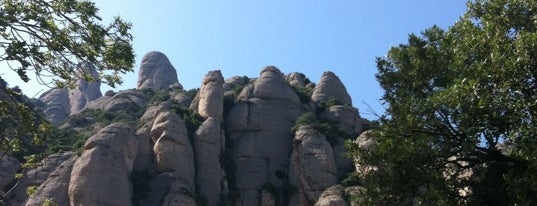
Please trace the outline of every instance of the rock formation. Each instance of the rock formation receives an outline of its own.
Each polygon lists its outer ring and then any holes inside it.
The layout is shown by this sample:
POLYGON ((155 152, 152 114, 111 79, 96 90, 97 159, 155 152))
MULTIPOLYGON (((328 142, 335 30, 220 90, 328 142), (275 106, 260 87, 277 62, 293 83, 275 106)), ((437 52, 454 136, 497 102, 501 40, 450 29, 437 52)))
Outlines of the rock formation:
POLYGON ((64 88, 65 89, 52 89, 42 94, 38 99, 43 102, 46 106, 43 111, 47 119, 51 120, 54 124, 58 124, 64 121, 69 115, 71 109, 68 90, 64 88))
POLYGON ((325 102, 331 97, 333 97, 340 102, 345 105, 352 105, 352 101, 350 97, 347 92, 345 87, 339 78, 332 72, 324 72, 319 82, 315 88, 312 95, 312 100, 316 103, 325 102))
POLYGON ((59 153, 50 155, 37 164, 37 166, 24 171, 22 177, 18 182, 17 187, 13 188, 11 200, 9 205, 23 205, 28 196, 26 192, 26 189, 31 186, 38 186, 45 182, 51 173, 60 165, 67 160, 73 157, 74 153, 72 152, 67 152, 65 153, 59 153))
POLYGON ((78 112, 84 108, 89 102, 98 98, 102 96, 100 89, 100 80, 97 72, 94 66, 87 63, 82 63, 79 67, 76 77, 75 88, 69 90, 70 113, 74 114, 78 112), (93 77, 95 81, 87 82, 89 81, 84 80, 84 76, 89 76, 93 77))
POLYGON ((291 205, 311 205, 316 202, 323 191, 330 186, 337 184, 337 174, 338 170, 332 149, 325 136, 309 126, 301 126, 295 134, 294 143, 294 148, 291 156, 291 160, 289 171, 291 184, 298 188, 297 192, 291 198, 291 205))
POLYGON ((232 108, 227 118, 228 131, 230 135, 229 139, 232 143, 232 157, 236 168, 235 175, 237 188, 241 195, 237 201, 237 205, 260 205, 261 189, 263 185, 269 184, 279 188, 283 188, 283 181, 274 174, 288 170, 289 162, 289 157, 292 147, 292 137, 290 131, 297 117, 303 113, 299 97, 287 83, 282 73, 276 67, 267 67, 261 71, 260 77, 252 84, 244 88, 238 98, 238 102, 232 108))
POLYGON ((65 161, 52 172, 48 177, 45 182, 40 185, 34 195, 29 198, 25 205, 28 206, 39 206, 43 205, 45 201, 52 201, 59 205, 69 205, 69 201, 68 190, 72 169, 74 164, 76 160, 76 157, 72 157, 65 161))
POLYGON ((194 201, 191 196, 185 194, 195 194, 195 171, 193 150, 188 135, 187 129, 182 119, 177 114, 165 111, 158 114, 153 125, 151 132, 151 137, 155 143, 153 149, 155 156, 156 170, 160 173, 168 173, 172 181, 170 189, 164 199, 164 205, 193 205, 189 203, 194 201))
MULTIPOLYGON (((355 170, 353 162, 345 157, 344 141, 360 135, 367 121, 363 121, 339 78, 331 72, 325 72, 317 85, 309 80, 304 74, 296 72, 285 75, 277 67, 270 66, 263 68, 258 78, 239 76, 230 78, 225 81, 220 71, 211 71, 206 74, 199 89, 185 91, 177 79, 177 73, 165 55, 159 52, 150 52, 144 56, 140 68, 137 88, 115 92, 109 91, 103 96, 96 92, 97 85, 83 81, 73 90, 52 89, 39 98, 45 105, 45 113, 55 124, 61 124, 61 130, 69 131, 88 138, 79 158, 73 152, 52 155, 39 167, 25 170, 19 183, 22 187, 13 189, 6 201, 11 205, 40 205, 50 200, 60 205, 209 205, 265 206, 282 205, 300 206, 323 205, 346 205, 345 198, 349 188, 338 185, 345 177, 347 173, 355 170), (34 196, 27 198, 24 189, 30 185, 39 186, 34 196), (298 117, 307 114, 311 116, 310 122, 297 122, 298 117)), ((15 183, 13 177, 20 167, 20 163, 6 156, 0 159, 0 186, 4 189, 15 183)), ((363 133, 357 141, 360 146, 368 148, 372 140, 366 138, 363 133)), ((82 63, 81 70, 95 76, 94 68, 82 63)))
POLYGON ((149 88, 155 90, 160 90, 168 88, 173 85, 179 85, 176 69, 172 66, 166 55, 160 52, 153 51, 144 55, 142 59, 138 75, 137 89, 142 90, 140 89, 149 88))
POLYGON ((340 185, 335 185, 325 190, 321 195, 319 199, 316 203, 315 206, 344 206, 348 205, 344 199, 344 193, 345 195, 344 188, 340 185))
POLYGON ((221 126, 223 118, 224 95, 223 86, 224 80, 219 70, 209 72, 204 79, 200 90, 197 96, 192 103, 191 108, 194 108, 200 115, 206 119, 197 130, 194 135, 194 148, 196 160, 196 184, 199 194, 207 198, 207 202, 209 206, 215 206, 219 203, 221 191, 221 180, 223 176, 223 171, 220 162, 224 142, 222 136, 223 132, 221 126))
POLYGON ((71 175, 68 192, 70 205, 130 205, 132 194, 132 184, 130 180, 130 175, 132 171, 134 159, 137 151, 137 138, 134 129, 127 125, 122 123, 117 123, 107 126, 95 135, 88 139, 84 147, 84 151, 74 164, 71 175))

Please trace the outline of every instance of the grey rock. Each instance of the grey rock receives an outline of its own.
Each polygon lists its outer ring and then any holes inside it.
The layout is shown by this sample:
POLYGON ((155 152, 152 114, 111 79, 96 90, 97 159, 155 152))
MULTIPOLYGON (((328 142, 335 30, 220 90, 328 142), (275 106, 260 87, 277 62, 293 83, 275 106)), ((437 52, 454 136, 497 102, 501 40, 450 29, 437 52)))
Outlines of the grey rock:
POLYGON ((223 83, 223 87, 224 91, 229 91, 235 88, 240 87, 247 85, 250 81, 250 79, 246 76, 233 76, 233 77, 226 79, 224 85, 223 83))
POLYGON ((159 206, 162 204, 162 200, 163 200, 170 190, 172 186, 172 180, 173 174, 170 172, 164 172, 166 173, 161 173, 154 177, 151 181, 149 185, 149 190, 145 198, 141 200, 139 205, 150 206, 159 206))
POLYGON ((295 135, 293 152, 291 155, 289 174, 290 183, 298 188, 298 190, 291 198, 291 204, 298 205, 310 205, 316 202, 323 191, 330 186, 337 184, 337 168, 332 149, 325 136, 309 126, 303 126, 298 129, 295 135))
POLYGON ((61 153, 52 154, 47 157, 40 162, 37 167, 27 170, 23 172, 23 177, 19 181, 16 187, 13 191, 9 201, 9 205, 23 205, 28 198, 26 190, 29 186, 38 186, 45 182, 51 173, 61 164, 72 157, 73 157, 74 153, 72 152, 67 152, 61 153))
POLYGON ((297 72, 292 72, 285 76, 287 82, 292 86, 295 87, 303 87, 314 86, 311 82, 303 73, 297 72))
MULTIPOLYGON (((0 154, 1 158, 0 159, 0 195, 4 195, 7 191, 3 191, 2 189, 4 189, 11 183, 15 180, 15 176, 16 172, 20 169, 20 162, 14 158, 3 154, 0 154)), ((6 188, 9 189, 11 188, 6 188)))
POLYGON ((201 116, 206 118, 211 117, 219 119, 222 119, 223 111, 223 105, 224 91, 222 86, 224 82, 224 80, 219 69, 215 71, 211 71, 207 74, 203 80, 201 88, 199 92, 199 103, 193 103, 193 105, 197 105, 197 108, 195 108, 201 116))
POLYGON ((161 52, 152 51, 144 55, 142 59, 141 64, 138 75, 137 88, 139 90, 146 88, 150 88, 156 90, 160 90, 168 88, 173 85, 176 85, 176 87, 181 87, 178 81, 177 73, 175 68, 171 64, 167 57, 161 52))
POLYGON ((109 90, 105 92, 105 96, 111 97, 115 95, 116 94, 113 90, 109 90))
POLYGON ((198 129, 195 134, 194 141, 194 148, 197 166, 196 171, 196 182, 198 190, 198 193, 206 197, 208 202, 207 202, 209 206, 215 206, 219 204, 221 189, 221 184, 223 173, 220 163, 221 148, 223 143, 221 141, 221 123, 218 119, 210 117, 206 120, 203 123, 198 129))
POLYGON ((76 87, 69 90, 69 100, 71 108, 70 113, 75 114, 82 110, 88 103, 102 96, 100 89, 100 80, 97 72, 94 66, 87 63, 82 63, 79 67, 77 74, 76 87), (86 81, 82 78, 85 75, 90 75, 96 80, 91 82, 86 81))
MULTIPOLYGON (((174 175, 174 185, 178 185, 190 191, 194 191, 195 172, 194 157, 193 151, 186 127, 182 119, 177 114, 170 112, 163 112, 158 114, 154 122, 151 132, 151 137, 155 143, 153 149, 155 155, 156 169, 159 172, 172 172, 174 175)), ((178 186, 174 186, 179 191, 183 189, 178 186)))
POLYGON ((49 200, 58 205, 69 205, 69 201, 68 190, 72 169, 74 164, 76 160, 76 156, 72 156, 72 157, 65 161, 52 172, 48 177, 44 183, 39 186, 34 195, 29 198, 25 205, 30 206, 41 206, 45 201, 49 200))
POLYGON ((46 104, 44 109, 44 113, 47 119, 51 121, 57 125, 62 122, 64 122, 69 115, 71 108, 69 98, 69 94, 67 89, 52 89, 42 94, 39 98, 39 100, 46 104))
POLYGON ((70 205, 130 205, 132 194, 132 184, 130 180, 130 175, 133 169, 133 164, 137 149, 138 139, 133 128, 123 123, 114 123, 104 128, 96 134, 88 139, 85 145, 83 152, 74 164, 68 191, 70 205), (108 185, 103 188, 103 184, 108 185))
MULTIPOLYGON (((375 138, 372 136, 373 132, 372 130, 368 130, 359 135, 355 141, 355 144, 364 149, 370 151, 375 150, 377 145, 375 138)), ((359 176, 364 175, 365 175, 372 171, 379 169, 375 166, 369 165, 362 165, 358 163, 358 160, 355 160, 355 169, 359 176)))
POLYGON ((237 205, 260 205, 262 186, 267 183, 281 188, 283 184, 282 180, 275 176, 276 172, 287 170, 289 163, 289 157, 292 147, 292 138, 290 131, 297 117, 304 113, 298 97, 285 80, 282 73, 276 67, 266 67, 261 73, 261 77, 252 84, 244 88, 239 97, 239 101, 233 105, 227 119, 229 138, 232 146, 231 151, 233 161, 237 169, 235 173, 237 188, 242 196, 236 201, 237 205))
POLYGON ((146 107, 148 103, 148 99, 146 95, 139 91, 132 89, 124 90, 117 93, 113 97, 108 96, 104 96, 98 99, 91 102, 87 105, 85 109, 99 109, 105 112, 116 113, 122 113, 126 114, 131 113, 135 113, 142 109, 146 107))
POLYGON ((280 70, 273 66, 268 66, 261 71, 260 78, 256 80, 254 84, 253 91, 251 91, 251 96, 262 99, 275 99, 286 102, 290 104, 301 104, 298 96, 285 80, 283 73, 280 72, 280 70))
MULTIPOLYGON (((335 105, 328 108, 320 114, 320 120, 329 122, 338 126, 338 128, 342 130, 348 134, 353 136, 359 134, 362 129, 362 120, 360 117, 357 109, 350 106, 344 105, 335 105)), ((346 157, 345 154, 347 150, 344 146, 344 141, 343 137, 337 139, 333 145, 334 156, 337 164, 338 170, 338 177, 341 178, 345 177, 347 173, 353 171, 353 161, 346 157)))
POLYGON ((153 148, 154 142, 151 137, 150 133, 157 115, 164 112, 170 112, 171 108, 171 104, 167 102, 162 102, 164 103, 147 108, 145 112, 142 116, 139 121, 142 124, 138 127, 137 134, 140 139, 138 147, 138 153, 137 153, 134 165, 134 171, 139 172, 149 172, 153 168, 154 162, 154 157, 153 148))
POLYGON ((320 119, 336 124, 342 130, 349 134, 355 135, 360 133, 362 129, 362 122, 359 114, 357 109, 350 106, 344 105, 335 105, 328 108, 320 114, 320 119))
POLYGON ((316 203, 315 206, 344 206, 348 205, 345 200, 344 198, 345 192, 344 188, 340 185, 335 185, 325 190, 322 194, 319 199, 316 203))
POLYGON ((342 103, 348 105, 352 105, 352 101, 345 87, 339 78, 332 72, 324 72, 318 84, 313 91, 312 99, 316 104, 327 101, 331 97, 333 97, 342 103))

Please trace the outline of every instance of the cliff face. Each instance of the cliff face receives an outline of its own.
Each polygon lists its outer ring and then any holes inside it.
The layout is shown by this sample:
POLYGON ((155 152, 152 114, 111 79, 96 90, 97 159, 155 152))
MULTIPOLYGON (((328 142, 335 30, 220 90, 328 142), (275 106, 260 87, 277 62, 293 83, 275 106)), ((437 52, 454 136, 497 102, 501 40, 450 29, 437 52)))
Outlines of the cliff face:
MULTIPOLYGON (((342 195, 333 198, 334 193, 326 190, 337 185, 350 172, 354 170, 352 162, 344 157, 345 149, 343 145, 345 139, 355 139, 362 131, 362 121, 344 86, 335 74, 327 71, 316 86, 301 73, 283 74, 277 67, 270 66, 263 69, 258 78, 232 77, 225 81, 220 71, 209 71, 202 81, 199 90, 184 91, 177 80, 177 72, 163 53, 151 52, 145 56, 141 66, 137 88, 116 93, 109 92, 104 96, 98 95, 85 84, 80 84, 77 95, 71 95, 65 90, 51 90, 42 96, 41 100, 47 104, 47 117, 57 124, 64 122, 60 127, 89 137, 77 156, 69 152, 53 163, 42 163, 48 170, 37 178, 26 175, 21 179, 28 186, 37 186, 36 192, 29 200, 22 190, 13 194, 8 203, 14 205, 39 205, 49 200, 62 205, 241 205, 326 205, 329 200, 318 200, 326 196, 344 203, 342 195), (92 94, 84 93, 91 90, 92 94)), ((11 164, 18 165, 6 157, 0 161, 11 164)), ((10 174, 0 175, 4 180, 14 171, 6 169, 10 174)))

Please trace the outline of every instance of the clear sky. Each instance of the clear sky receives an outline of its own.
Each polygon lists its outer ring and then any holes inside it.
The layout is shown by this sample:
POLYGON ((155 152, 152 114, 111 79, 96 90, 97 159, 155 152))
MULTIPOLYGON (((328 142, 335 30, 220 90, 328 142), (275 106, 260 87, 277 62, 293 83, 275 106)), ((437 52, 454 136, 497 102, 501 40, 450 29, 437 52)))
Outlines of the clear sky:
MULTIPOLYGON (((383 93, 375 79, 375 57, 384 56, 390 47, 406 42, 409 33, 418 33, 434 25, 447 28, 458 20, 465 10, 466 0, 334 0, 330 1, 312 0, 202 0, 198 1, 168 0, 141 1, 136 0, 93 0, 100 9, 100 15, 106 23, 111 21, 112 16, 120 16, 124 19, 133 23, 134 47, 137 57, 134 72, 123 76, 125 83, 113 90, 135 88, 140 61, 144 54, 150 51, 160 51, 166 54, 177 71, 180 83, 187 89, 199 87, 203 77, 208 71, 218 69, 222 71, 225 79, 233 76, 242 75, 257 77, 264 66, 273 65, 279 68, 285 74, 295 71, 302 72, 313 81, 317 82, 324 71, 332 71, 338 75, 347 88, 355 107, 359 108, 362 117, 373 119, 369 106, 378 114, 384 111, 380 99, 383 93)), ((18 83, 6 75, 9 85, 19 85, 29 97, 42 90, 34 84, 18 83)), ((112 88, 103 86, 101 90, 104 92, 112 88)))

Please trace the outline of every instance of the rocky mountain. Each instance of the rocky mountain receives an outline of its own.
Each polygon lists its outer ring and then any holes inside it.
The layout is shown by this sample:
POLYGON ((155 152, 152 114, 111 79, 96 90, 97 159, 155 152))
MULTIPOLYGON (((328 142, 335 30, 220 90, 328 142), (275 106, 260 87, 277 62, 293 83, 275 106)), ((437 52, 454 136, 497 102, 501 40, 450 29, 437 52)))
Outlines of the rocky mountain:
MULTIPOLYGON (((21 170, 21 160, 7 156, 0 158, 0 186, 7 205, 40 205, 46 202, 61 205, 226 205, 249 206, 291 205, 296 206, 319 205, 347 205, 346 194, 360 191, 359 187, 344 187, 340 184, 356 170, 353 162, 345 157, 344 143, 348 140, 354 141, 364 130, 368 121, 361 118, 343 84, 333 72, 325 72, 317 85, 298 72, 285 75, 278 68, 271 66, 263 68, 258 77, 231 77, 225 80, 220 71, 209 71, 203 79, 199 89, 184 91, 178 80, 176 71, 165 55, 159 52, 150 52, 144 56, 139 71, 137 88, 101 95, 98 84, 80 80, 77 87, 71 90, 53 89, 43 94, 39 99, 45 104, 42 109, 48 119, 56 124, 69 138, 51 142, 57 148, 75 148, 74 150, 58 149, 42 160, 38 166, 21 170), (79 149, 75 149, 76 142, 85 142, 79 149), (18 179, 13 179, 18 172, 18 179)), ((83 63, 81 71, 93 73, 94 68, 83 63)), ((362 134, 360 143, 369 138, 362 134)))

